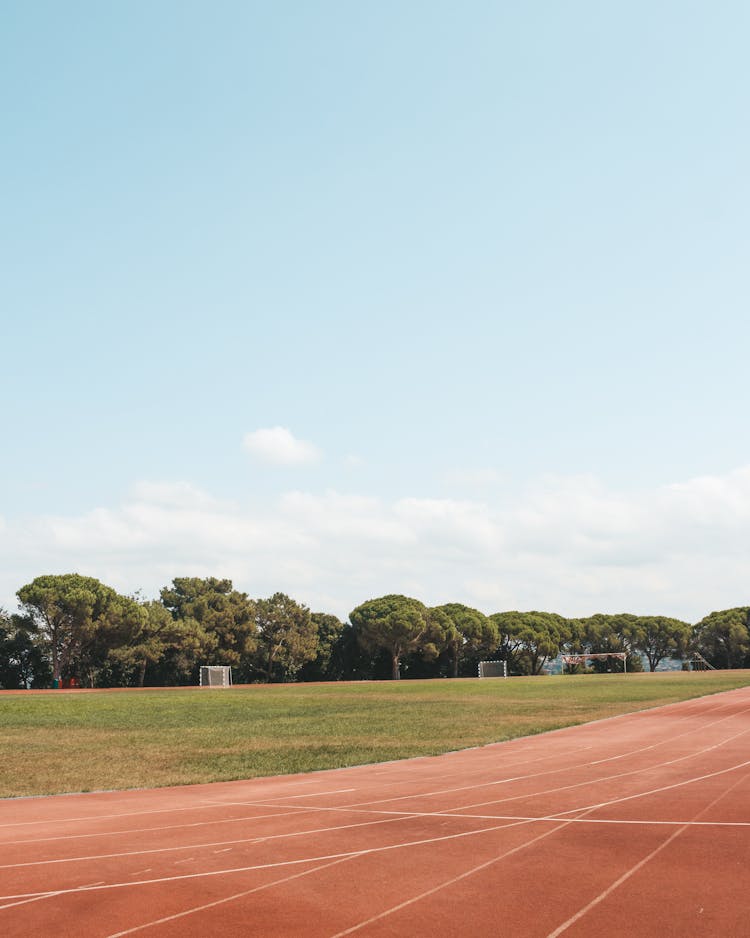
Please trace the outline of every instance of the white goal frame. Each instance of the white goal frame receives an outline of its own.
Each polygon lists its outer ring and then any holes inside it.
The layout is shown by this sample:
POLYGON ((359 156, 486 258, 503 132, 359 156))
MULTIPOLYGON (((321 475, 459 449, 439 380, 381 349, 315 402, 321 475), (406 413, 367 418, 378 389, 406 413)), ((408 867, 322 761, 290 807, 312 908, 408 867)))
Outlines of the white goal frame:
POLYGON ((232 686, 232 671, 231 666, 201 666, 199 674, 199 686, 204 687, 228 687, 232 686))
POLYGON ((581 664, 585 667, 587 660, 613 658, 622 660, 624 669, 623 673, 627 673, 627 662, 628 652, 610 652, 608 653, 586 653, 566 654, 560 655, 563 665, 576 665, 581 664))
POLYGON ((480 661, 478 664, 478 678, 507 678, 507 661, 503 660, 496 660, 492 661, 480 661))

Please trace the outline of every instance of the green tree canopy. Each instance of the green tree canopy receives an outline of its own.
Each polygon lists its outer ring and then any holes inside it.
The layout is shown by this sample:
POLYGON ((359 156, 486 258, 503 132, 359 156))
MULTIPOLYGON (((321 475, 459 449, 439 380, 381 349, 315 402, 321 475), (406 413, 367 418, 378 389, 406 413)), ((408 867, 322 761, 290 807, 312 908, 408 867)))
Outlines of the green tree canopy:
POLYGON ((334 665, 332 660, 336 646, 341 638, 345 625, 334 615, 322 613, 311 613, 311 619, 317 629, 317 644, 315 657, 302 666, 297 675, 300 680, 307 681, 321 681, 336 679, 333 671, 334 665))
POLYGON ((107 610, 119 599, 117 593, 94 578, 73 574, 40 576, 21 588, 17 594, 23 611, 30 619, 42 646, 48 650, 52 662, 53 678, 58 681, 63 676, 74 675, 79 667, 87 664, 87 658, 97 638, 97 629, 101 627, 107 610))
POLYGON ((540 674, 547 660, 556 656, 565 642, 569 640, 571 630, 569 621, 554 613, 533 611, 527 612, 510 611, 493 614, 490 618, 497 627, 500 645, 500 653, 505 655, 510 670, 518 673, 535 675, 540 674))
POLYGON ((662 660, 671 657, 682 657, 687 650, 692 638, 692 627, 689 623, 673 618, 661 616, 635 616, 633 621, 625 625, 625 632, 633 649, 643 654, 648 661, 650 671, 654 672, 662 660))
MULTIPOLYGON (((255 605, 245 593, 235 590, 230 579, 184 577, 174 579, 171 586, 163 588, 160 593, 161 603, 171 614, 174 620, 181 621, 185 625, 184 638, 196 655, 213 656, 215 664, 238 666, 253 653, 256 647, 255 605)), ((155 620, 152 613, 152 631, 155 620)))
POLYGON ((488 651, 498 645, 499 635, 496 623, 477 609, 458 603, 448 603, 429 610, 430 615, 434 618, 434 613, 442 613, 442 646, 448 650, 451 660, 451 672, 453 677, 457 677, 461 658, 466 654, 475 654, 488 651))
POLYGON ((0 608, 0 688, 11 689, 22 689, 47 686, 51 677, 51 672, 49 663, 42 649, 34 641, 34 625, 28 616, 10 615, 4 610, 0 608))
POLYGON ((351 624, 356 631, 357 639, 365 650, 372 652, 385 648, 390 654, 392 667, 392 679, 400 678, 400 660, 402 655, 417 649, 427 632, 430 622, 426 607, 420 601, 398 594, 390 594, 364 603, 355 608, 350 615, 351 624))
POLYGON ((109 655, 110 660, 117 665, 124 678, 124 682, 143 686, 147 668, 163 662, 169 654, 177 679, 187 677, 208 644, 213 645, 209 637, 193 618, 176 619, 162 603, 157 601, 143 601, 133 598, 129 604, 121 604, 107 615, 111 627, 121 635, 109 655))
POLYGON ((696 649, 715 667, 732 668, 743 667, 750 652, 750 607, 745 606, 712 612, 697 623, 694 629, 694 641, 696 649))
POLYGON ((255 623, 257 631, 257 651, 254 657, 254 667, 270 683, 274 678, 293 679, 304 664, 314 659, 318 648, 318 627, 312 616, 308 607, 297 602, 285 594, 278 592, 268 598, 257 600, 255 604, 255 623))

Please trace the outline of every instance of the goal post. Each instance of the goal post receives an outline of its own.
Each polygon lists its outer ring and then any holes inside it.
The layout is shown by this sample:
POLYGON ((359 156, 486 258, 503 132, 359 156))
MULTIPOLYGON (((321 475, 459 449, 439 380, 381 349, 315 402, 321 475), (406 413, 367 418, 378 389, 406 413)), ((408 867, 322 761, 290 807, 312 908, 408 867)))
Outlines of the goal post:
POLYGON ((504 659, 500 661, 480 661, 478 665, 478 677, 483 678, 494 677, 507 678, 507 663, 504 659))
POLYGON ((199 685, 202 687, 228 687, 232 685, 232 675, 230 666, 200 666, 199 685))

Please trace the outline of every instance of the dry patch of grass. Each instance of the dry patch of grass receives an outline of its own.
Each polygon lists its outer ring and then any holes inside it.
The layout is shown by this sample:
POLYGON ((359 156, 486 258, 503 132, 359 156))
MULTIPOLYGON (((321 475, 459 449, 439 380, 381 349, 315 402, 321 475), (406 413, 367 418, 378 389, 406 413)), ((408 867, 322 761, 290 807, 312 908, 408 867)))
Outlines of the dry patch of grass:
POLYGON ((0 793, 2 797, 63 792, 174 785, 300 772, 438 753, 518 737, 750 684, 750 671, 570 677, 314 685, 255 686, 212 691, 194 689, 0 696, 0 793))

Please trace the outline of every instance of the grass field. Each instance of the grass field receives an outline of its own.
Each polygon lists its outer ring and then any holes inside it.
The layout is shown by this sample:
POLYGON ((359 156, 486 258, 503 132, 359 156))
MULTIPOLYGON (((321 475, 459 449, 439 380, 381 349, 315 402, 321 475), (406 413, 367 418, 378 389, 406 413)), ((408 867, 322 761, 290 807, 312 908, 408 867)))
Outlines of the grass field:
POLYGON ((197 783, 306 771, 438 753, 526 735, 750 684, 750 671, 561 677, 347 684, 254 686, 220 690, 185 689, 46 694, 0 695, 0 797, 197 783))

